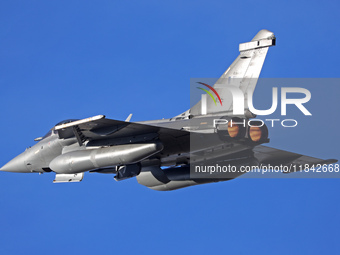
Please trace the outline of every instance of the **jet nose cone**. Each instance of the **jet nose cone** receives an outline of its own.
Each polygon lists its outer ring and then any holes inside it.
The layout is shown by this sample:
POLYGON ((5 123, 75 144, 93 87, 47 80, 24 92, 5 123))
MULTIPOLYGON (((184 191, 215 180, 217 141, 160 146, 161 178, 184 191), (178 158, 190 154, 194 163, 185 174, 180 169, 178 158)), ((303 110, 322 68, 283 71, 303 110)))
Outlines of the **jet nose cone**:
POLYGON ((21 154, 10 161, 1 168, 0 167, 0 171, 11 172, 19 172, 17 173, 29 172, 27 168, 26 167, 24 158, 21 154))

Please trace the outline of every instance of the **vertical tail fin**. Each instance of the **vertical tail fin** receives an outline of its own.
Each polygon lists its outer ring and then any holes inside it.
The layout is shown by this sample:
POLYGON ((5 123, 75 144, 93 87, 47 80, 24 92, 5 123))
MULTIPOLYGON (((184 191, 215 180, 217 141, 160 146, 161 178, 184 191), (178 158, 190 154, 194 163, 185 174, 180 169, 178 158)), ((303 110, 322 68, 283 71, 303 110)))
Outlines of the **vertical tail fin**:
POLYGON ((240 44, 239 47, 240 54, 212 87, 207 84, 200 83, 206 88, 204 89, 209 96, 204 96, 202 100, 185 113, 184 115, 193 115, 195 116, 200 115, 222 113, 229 113, 233 111, 233 99, 232 92, 243 93, 244 101, 244 112, 248 109, 247 97, 246 93, 249 92, 253 93, 269 48, 270 46, 274 46, 276 38, 273 33, 267 30, 260 30, 250 42, 240 44))

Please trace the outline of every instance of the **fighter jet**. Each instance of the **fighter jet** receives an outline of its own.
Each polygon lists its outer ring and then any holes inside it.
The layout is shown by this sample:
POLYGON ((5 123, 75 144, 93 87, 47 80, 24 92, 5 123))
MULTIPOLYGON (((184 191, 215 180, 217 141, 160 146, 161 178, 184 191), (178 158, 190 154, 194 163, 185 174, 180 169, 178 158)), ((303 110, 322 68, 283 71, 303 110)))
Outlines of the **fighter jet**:
POLYGON ((4 165, 0 171, 23 173, 55 173, 54 183, 69 182, 78 182, 82 180, 85 172, 112 174, 117 181, 136 177, 139 184, 143 185, 151 189, 161 191, 173 190, 190 186, 233 179, 245 173, 237 172, 227 176, 219 176, 211 178, 205 175, 201 177, 191 173, 192 166, 201 166, 207 162, 217 162, 235 166, 256 164, 264 166, 269 164, 289 166, 320 164, 331 164, 338 160, 324 160, 268 147, 261 144, 269 142, 268 135, 268 130, 265 125, 256 127, 239 125, 247 122, 255 116, 249 109, 246 101, 244 105, 244 112, 235 116, 233 112, 234 105, 230 97, 230 86, 237 88, 244 93, 248 93, 254 90, 269 48, 275 45, 276 39, 273 33, 267 30, 260 30, 250 42, 239 44, 240 54, 215 84, 211 86, 202 82, 202 88, 206 93, 199 102, 186 111, 179 115, 169 119, 139 122, 130 122, 131 115, 124 121, 108 119, 101 115, 79 120, 75 119, 65 120, 57 124, 44 136, 35 139, 36 144, 4 165), (230 125, 234 121, 234 126, 230 125))

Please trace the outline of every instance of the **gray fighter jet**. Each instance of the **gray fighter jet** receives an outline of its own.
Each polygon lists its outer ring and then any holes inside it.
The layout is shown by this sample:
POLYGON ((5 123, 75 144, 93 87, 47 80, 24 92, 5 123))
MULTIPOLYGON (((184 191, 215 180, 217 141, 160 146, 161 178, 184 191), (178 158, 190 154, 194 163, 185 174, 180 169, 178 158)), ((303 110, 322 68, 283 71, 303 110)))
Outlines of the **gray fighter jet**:
POLYGON ((228 180, 240 176, 243 172, 234 173, 228 176, 209 178, 209 176, 196 176, 191 173, 191 166, 201 166, 207 162, 212 162, 226 163, 237 166, 254 164, 264 166, 268 164, 290 166, 334 163, 337 160, 323 160, 260 145, 268 142, 268 131, 265 125, 256 127, 238 125, 256 117, 249 109, 246 99, 243 114, 236 115, 232 113, 234 105, 229 92, 231 87, 237 88, 244 93, 250 93, 254 90, 269 47, 274 46, 276 38, 273 33, 267 30, 260 30, 250 42, 239 45, 240 54, 213 87, 201 82, 207 93, 198 103, 183 113, 170 119, 166 119, 134 123, 130 121, 131 115, 124 121, 108 119, 102 115, 80 120, 71 119, 60 122, 55 126, 43 137, 36 138, 37 143, 10 161, 0 169, 2 171, 22 173, 44 173, 51 172, 55 174, 55 183, 66 182, 78 182, 82 180, 85 172, 113 174, 116 181, 136 177, 139 183, 154 190, 164 191, 177 189, 199 184, 228 180), (234 121, 234 126, 230 125, 234 121))

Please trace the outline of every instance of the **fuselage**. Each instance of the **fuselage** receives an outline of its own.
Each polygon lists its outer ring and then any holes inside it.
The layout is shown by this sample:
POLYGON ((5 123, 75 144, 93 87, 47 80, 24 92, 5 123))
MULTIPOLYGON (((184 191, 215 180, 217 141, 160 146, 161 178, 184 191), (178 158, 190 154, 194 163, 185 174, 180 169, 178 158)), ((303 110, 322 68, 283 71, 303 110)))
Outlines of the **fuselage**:
MULTIPOLYGON (((60 155, 74 151, 89 150, 93 150, 100 149, 104 147, 116 146, 118 145, 131 143, 131 140, 122 140, 121 144, 117 144, 117 141, 113 144, 108 143, 106 146, 97 146, 95 142, 86 142, 83 146, 79 146, 76 137, 72 137, 67 139, 60 139, 57 132, 52 128, 46 136, 40 141, 31 147, 27 148, 24 152, 14 158, 1 168, 1 171, 24 173, 41 173, 54 171, 50 166, 52 161, 60 155)), ((155 120, 139 122, 137 123, 160 127, 164 127, 172 129, 183 130, 189 131, 193 134, 197 134, 202 133, 206 135, 210 134, 214 134, 216 130, 213 125, 213 120, 222 116, 206 116, 204 117, 190 118, 176 117, 168 119, 155 120)), ((190 144, 190 137, 183 139, 182 145, 171 144, 171 137, 152 137, 151 135, 150 140, 158 139, 161 144, 163 142, 171 145, 164 148, 162 152, 145 161, 144 164, 149 165, 155 164, 163 166, 176 165, 178 162, 178 157, 182 155, 182 159, 188 157, 189 151, 193 149, 193 143, 190 144)), ((211 145, 216 146, 217 143, 226 143, 224 142, 211 139, 211 145)), ((188 160, 183 163, 189 163, 188 160)))

